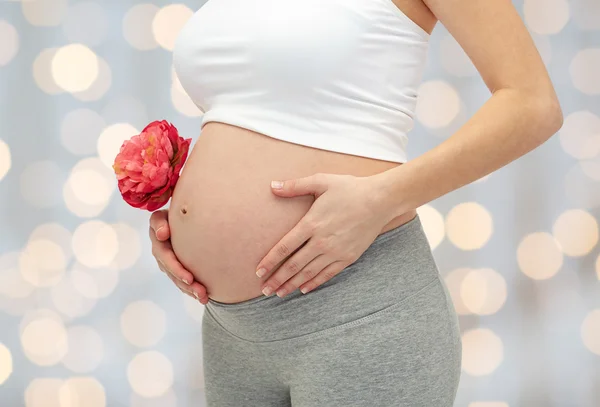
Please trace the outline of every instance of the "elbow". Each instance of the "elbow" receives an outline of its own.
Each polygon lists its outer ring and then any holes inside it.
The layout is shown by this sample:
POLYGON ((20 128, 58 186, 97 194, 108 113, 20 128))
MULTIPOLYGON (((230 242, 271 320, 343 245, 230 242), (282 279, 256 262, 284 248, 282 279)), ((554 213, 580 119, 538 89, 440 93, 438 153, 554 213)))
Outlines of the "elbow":
POLYGON ((538 132, 544 141, 556 134, 561 129, 564 120, 563 113, 559 100, 555 97, 538 97, 536 105, 536 117, 540 127, 538 132))
POLYGON ((563 112, 559 102, 557 98, 553 98, 550 103, 550 105, 547 109, 547 113, 551 124, 551 135, 557 133, 562 127, 564 121, 563 112))

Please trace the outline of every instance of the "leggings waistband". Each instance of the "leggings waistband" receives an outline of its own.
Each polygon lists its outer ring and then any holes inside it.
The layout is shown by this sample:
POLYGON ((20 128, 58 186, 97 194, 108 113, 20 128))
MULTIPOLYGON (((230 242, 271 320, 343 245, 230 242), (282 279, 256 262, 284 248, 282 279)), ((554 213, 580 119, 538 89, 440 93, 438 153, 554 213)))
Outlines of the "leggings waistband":
POLYGON ((266 342, 289 339, 314 333, 358 319, 400 302, 427 286, 440 276, 418 214, 413 219, 378 236, 357 261, 347 267, 334 277, 307 294, 302 294, 298 289, 282 298, 275 295, 261 296, 237 303, 221 303, 211 299, 205 308, 205 318, 210 318, 230 334, 242 340, 253 342, 266 342))

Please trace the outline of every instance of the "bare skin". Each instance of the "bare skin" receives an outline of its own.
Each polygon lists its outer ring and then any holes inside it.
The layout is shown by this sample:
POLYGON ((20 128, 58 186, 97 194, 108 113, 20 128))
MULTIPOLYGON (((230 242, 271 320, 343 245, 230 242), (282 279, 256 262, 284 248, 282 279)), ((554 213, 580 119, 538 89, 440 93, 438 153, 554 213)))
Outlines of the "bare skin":
MULTIPOLYGON (((309 209, 313 201, 310 197, 297 197, 285 203, 273 196, 269 188, 270 180, 310 175, 319 172, 365 176, 383 172, 401 164, 321 150, 279 141, 249 130, 216 122, 211 122, 206 125, 187 162, 170 205, 171 214, 167 210, 155 211, 150 217, 150 233, 153 254, 160 268, 181 291, 205 304, 210 297, 222 302, 236 302, 262 295, 262 283, 270 274, 259 280, 254 273, 258 262, 280 238, 296 224, 309 209), (220 236, 232 249, 219 255, 214 247, 205 249, 212 239, 205 235, 204 240, 194 232, 213 227, 213 237, 220 229, 220 236), (221 219, 202 217, 201 212, 214 214, 214 208, 221 208, 245 200, 243 210, 230 209, 227 217, 239 219, 233 224, 221 219), (198 174, 219 174, 219 181, 224 181, 223 169, 230 174, 220 192, 218 184, 207 181, 198 182, 198 174), (260 199, 250 200, 243 197, 256 195, 253 191, 223 198, 224 192, 245 187, 252 191, 261 190, 260 199), (205 246, 204 261, 213 252, 211 265, 189 254, 198 252, 197 247, 187 248, 192 241, 205 246), (240 261, 236 264, 220 265, 219 259, 233 256, 240 261), (262 241, 252 249, 245 245, 235 246, 235 241, 262 241), (201 193, 209 183, 214 202, 206 203, 206 195, 201 193), (248 167, 256 175, 252 180, 238 176, 248 172, 248 167), (268 220, 256 217, 261 211, 270 213, 268 220), (253 152, 250 167, 243 165, 248 161, 248 148, 253 152), (194 202, 204 202, 204 208, 194 207, 194 202), (254 220, 246 218, 244 213, 253 214, 254 220), (208 268, 193 267, 201 262, 208 268), (230 273, 235 267, 239 270, 235 276, 230 273), (240 147, 239 140, 245 140, 244 146, 240 147), (237 288, 230 289, 235 279, 237 288), (219 157, 220 163, 210 157, 219 157), (223 162, 232 163, 224 167, 223 162), (179 255, 174 254, 173 245, 179 255), (284 167, 286 171, 276 171, 284 167)), ((427 32, 431 33, 437 20, 421 0, 394 0, 395 4, 427 32)), ((380 233, 401 225, 416 216, 416 210, 410 210, 392 220, 380 233)))
MULTIPOLYGON (((379 198, 385 208, 396 216, 379 233, 385 232, 413 218, 417 207, 492 172, 538 146, 558 130, 562 123, 562 113, 554 90, 532 40, 510 1, 502 0, 474 4, 468 0, 393 0, 397 7, 429 33, 439 19, 465 50, 476 66, 493 96, 456 134, 430 151, 404 165, 323 151, 275 140, 250 131, 219 123, 209 123, 202 132, 203 147, 193 150, 174 195, 168 220, 171 234, 170 242, 153 239, 153 254, 178 287, 189 294, 196 290, 201 303, 206 303, 208 295, 221 302, 238 302, 261 295, 264 279, 257 279, 253 271, 260 261, 269 263, 270 273, 263 278, 268 279, 280 266, 289 274, 290 263, 275 254, 283 236, 295 230, 313 203, 312 197, 298 197, 286 202, 275 198, 269 188, 269 181, 305 177, 315 173, 349 174, 359 176, 379 175, 380 185, 391 185, 379 198), (192 275, 203 284, 182 282, 192 275), (273 270, 273 259, 281 260, 273 270)), ((151 223, 155 231, 167 221, 163 214, 152 214, 151 223)), ((341 215, 332 213, 331 217, 339 220, 341 215)))

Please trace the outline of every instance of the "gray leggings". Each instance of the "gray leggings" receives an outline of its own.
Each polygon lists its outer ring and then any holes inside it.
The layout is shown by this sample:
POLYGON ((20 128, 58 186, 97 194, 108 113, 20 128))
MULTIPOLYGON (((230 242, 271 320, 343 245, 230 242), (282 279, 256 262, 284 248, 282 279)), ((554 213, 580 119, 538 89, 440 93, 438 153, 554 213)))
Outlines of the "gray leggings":
POLYGON ((202 326, 204 374, 207 406, 212 407, 374 407, 449 407, 453 405, 459 382, 461 367, 462 345, 457 315, 446 286, 440 275, 418 216, 404 224, 380 235, 358 260, 333 278, 306 295, 297 290, 283 298, 262 296, 238 303, 228 304, 210 300, 205 309, 202 326))

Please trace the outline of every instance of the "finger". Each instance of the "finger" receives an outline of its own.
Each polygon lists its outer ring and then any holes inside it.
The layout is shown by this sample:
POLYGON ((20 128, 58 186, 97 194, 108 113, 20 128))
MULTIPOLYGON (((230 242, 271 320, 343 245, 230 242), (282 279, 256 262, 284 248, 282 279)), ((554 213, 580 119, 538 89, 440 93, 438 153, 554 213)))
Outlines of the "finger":
POLYGON ((263 293, 268 296, 275 291, 289 279, 302 271, 306 265, 322 253, 313 245, 309 241, 305 246, 301 248, 285 261, 283 265, 276 270, 265 282, 263 285, 263 293))
POLYGON ((307 222, 303 219, 276 244, 259 263, 256 273, 258 277, 262 277, 274 269, 274 267, 294 252, 312 236, 312 228, 308 226, 307 222))
POLYGON ((205 298, 207 299, 207 291, 205 287, 201 284, 197 282, 193 282, 189 287, 189 290, 193 292, 195 297, 199 300, 201 300, 205 298))
POLYGON ((153 235, 153 233, 150 233, 150 238, 152 242, 152 253, 162 270, 172 274, 181 281, 189 285, 194 281, 194 276, 190 271, 186 270, 176 257, 171 245, 169 241, 161 242, 156 239, 153 235))
POLYGON ((275 187, 275 184, 272 184, 273 191, 275 191, 277 195, 287 197, 292 197, 311 194, 317 197, 324 193, 328 189, 327 178, 323 173, 318 173, 307 177, 282 181, 278 187, 275 187))
POLYGON ((165 273, 167 276, 181 292, 195 299, 195 297, 191 291, 187 291, 189 286, 185 285, 175 278, 175 277, 168 273, 165 273))
POLYGON ((332 260, 324 254, 318 256, 304 267, 300 273, 298 273, 282 285, 277 291, 277 295, 282 298, 286 295, 294 291, 303 284, 309 281, 319 274, 323 269, 332 263, 332 260))
POLYGON ((188 285, 178 280, 173 274, 166 271, 165 273, 177 287, 184 291, 187 294, 193 297, 198 300, 204 304, 208 302, 208 297, 206 288, 201 284, 195 281, 190 285, 188 285))
POLYGON ((194 277, 192 273, 183 267, 183 266, 178 260, 172 250, 160 252, 161 255, 158 257, 163 264, 167 272, 173 275, 182 282, 189 285, 194 281, 194 277))
POLYGON ((150 218, 150 227, 153 232, 159 241, 164 241, 170 237, 170 230, 168 220, 168 211, 163 209, 163 210, 154 211, 150 218))
POLYGON ((337 261, 332 263, 319 272, 316 277, 311 280, 300 287, 302 293, 305 294, 313 290, 325 282, 331 279, 336 275, 340 273, 347 265, 347 263, 341 261, 337 261))

